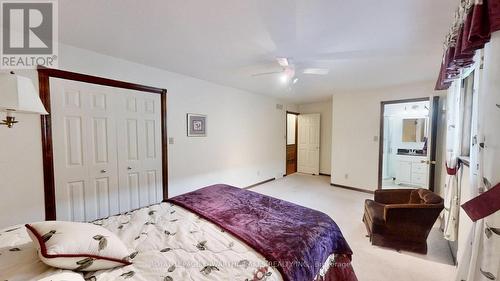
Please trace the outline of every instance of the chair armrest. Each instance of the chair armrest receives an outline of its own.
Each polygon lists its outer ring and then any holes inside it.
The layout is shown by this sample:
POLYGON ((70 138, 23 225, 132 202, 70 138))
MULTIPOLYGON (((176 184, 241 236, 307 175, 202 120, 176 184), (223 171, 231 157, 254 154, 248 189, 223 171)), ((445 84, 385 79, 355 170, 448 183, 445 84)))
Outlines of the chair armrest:
POLYGON ((374 201, 379 203, 386 204, 403 204, 408 203, 410 199, 410 195, 413 190, 411 189, 393 189, 389 190, 376 190, 374 194, 374 201))

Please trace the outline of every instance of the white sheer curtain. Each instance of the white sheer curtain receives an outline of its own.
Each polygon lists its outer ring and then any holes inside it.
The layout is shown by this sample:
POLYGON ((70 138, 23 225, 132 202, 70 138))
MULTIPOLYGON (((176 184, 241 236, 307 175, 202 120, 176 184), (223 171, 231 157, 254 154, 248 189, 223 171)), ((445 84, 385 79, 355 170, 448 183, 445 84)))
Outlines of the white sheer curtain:
MULTIPOLYGON (((447 109, 446 113, 447 117, 447 142, 446 146, 447 152, 447 167, 454 168, 458 166, 458 157, 460 156, 462 145, 462 136, 461 107, 463 104, 461 101, 461 84, 459 81, 455 81, 449 89, 447 97, 447 109)), ((445 239, 452 241, 456 240, 458 232, 458 218, 459 212, 460 194, 458 178, 458 173, 454 175, 447 174, 446 179, 446 184, 444 188, 444 235, 445 239)))
MULTIPOLYGON (((484 50, 484 68, 479 82, 481 86, 478 92, 478 104, 473 115, 473 145, 471 151, 471 174, 472 186, 475 187, 474 194, 478 195, 500 182, 500 73, 500 33, 498 32, 492 36, 491 42, 487 44, 484 50)), ((472 234, 472 245, 464 255, 466 257, 459 266, 458 274, 455 280, 478 281, 500 280, 500 227, 500 211, 497 212, 483 219, 475 221, 472 234)))

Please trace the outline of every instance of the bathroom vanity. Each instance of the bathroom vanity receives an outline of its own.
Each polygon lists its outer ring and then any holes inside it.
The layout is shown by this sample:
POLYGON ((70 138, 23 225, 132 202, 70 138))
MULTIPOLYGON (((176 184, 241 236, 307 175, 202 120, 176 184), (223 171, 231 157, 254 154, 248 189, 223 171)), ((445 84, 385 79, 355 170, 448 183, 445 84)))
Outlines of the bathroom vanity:
POLYGON ((399 184, 408 185, 417 187, 428 188, 428 160, 426 155, 422 151, 410 152, 406 152, 399 150, 396 156, 397 165, 396 166, 396 182, 399 186, 399 184))

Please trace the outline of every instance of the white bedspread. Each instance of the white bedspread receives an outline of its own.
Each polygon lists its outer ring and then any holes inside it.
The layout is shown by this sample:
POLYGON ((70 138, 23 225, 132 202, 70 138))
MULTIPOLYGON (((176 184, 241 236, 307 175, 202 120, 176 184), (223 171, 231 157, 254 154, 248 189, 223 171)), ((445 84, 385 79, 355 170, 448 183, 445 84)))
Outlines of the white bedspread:
POLYGON ((267 265, 266 260, 252 249, 215 225, 180 207, 167 203, 162 203, 125 214, 94 222, 117 234, 132 252, 137 252, 132 265, 106 270, 82 274, 48 267, 39 260, 32 243, 28 236, 24 226, 11 227, 0 231, 0 280, 18 281, 35 280, 93 280, 97 281, 116 280, 173 281, 204 280, 264 280, 268 281, 282 280, 279 271, 267 265))

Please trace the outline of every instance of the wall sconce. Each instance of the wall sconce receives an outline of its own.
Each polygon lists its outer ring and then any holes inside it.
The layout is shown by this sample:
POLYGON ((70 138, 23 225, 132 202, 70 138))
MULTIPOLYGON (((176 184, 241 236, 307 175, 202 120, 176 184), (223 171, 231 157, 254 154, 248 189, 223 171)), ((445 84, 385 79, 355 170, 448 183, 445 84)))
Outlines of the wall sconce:
POLYGON ((12 72, 9 74, 0 74, 0 111, 6 112, 6 118, 0 122, 0 125, 5 125, 9 128, 12 128, 14 124, 19 122, 15 120, 14 113, 27 113, 32 114, 47 115, 48 113, 43 105, 35 88, 31 80, 26 77, 16 75, 12 72))

